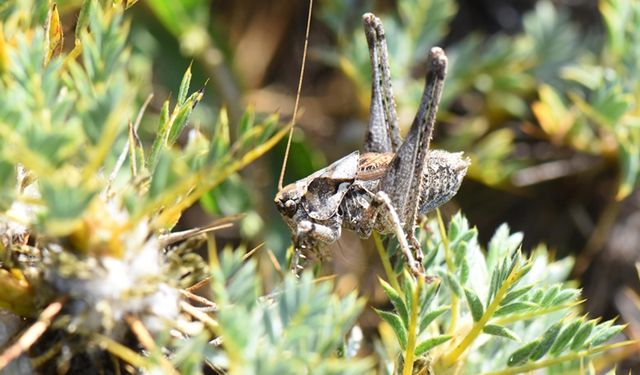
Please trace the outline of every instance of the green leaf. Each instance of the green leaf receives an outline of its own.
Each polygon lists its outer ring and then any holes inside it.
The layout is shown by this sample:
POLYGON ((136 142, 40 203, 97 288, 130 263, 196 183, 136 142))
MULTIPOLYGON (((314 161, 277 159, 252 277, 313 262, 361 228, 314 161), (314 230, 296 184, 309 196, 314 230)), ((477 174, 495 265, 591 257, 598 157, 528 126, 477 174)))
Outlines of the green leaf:
POLYGON ((169 102, 166 100, 161 108, 160 115, 160 120, 158 130, 156 136, 152 145, 147 165, 149 170, 153 172, 156 166, 161 150, 165 147, 166 143, 166 137, 168 129, 170 120, 169 113, 169 102))
MULTIPOLYGON (((402 291, 404 295, 404 300, 406 304, 407 311, 411 311, 413 302, 413 296, 416 286, 416 281, 409 273, 406 268, 401 272, 403 273, 402 277, 401 286, 402 291)), ((401 263, 403 262, 398 262, 401 263)))
POLYGON ((507 362, 507 366, 512 367, 518 366, 523 364, 527 362, 535 349, 539 345, 539 340, 534 340, 513 352, 509 357, 507 362))
POLYGON ((487 269, 492 272, 496 267, 501 259, 506 259, 515 251, 516 251, 522 242, 523 237, 522 233, 517 233, 511 234, 507 224, 502 224, 496 231, 489 243, 487 258, 487 269))
POLYGON ((533 288, 533 285, 528 285, 508 292, 505 296, 500 302, 500 306, 504 306, 526 294, 533 288))
POLYGON ((452 337, 452 335, 442 335, 438 336, 432 337, 420 343, 416 346, 415 353, 416 356, 420 356, 422 355, 436 346, 449 341, 452 337))
POLYGON ((451 290, 456 296, 461 297, 464 295, 464 291, 462 286, 456 277, 456 276, 449 272, 443 271, 444 272, 440 272, 441 278, 442 276, 451 290))
POLYGON ((383 288, 386 294, 389 298, 399 315, 402 319, 404 325, 408 327, 408 312, 407 307, 403 299, 397 291, 389 284, 385 281, 379 277, 379 281, 383 288))
POLYGON ((424 269, 428 270, 432 267, 438 253, 438 248, 436 247, 430 250, 426 250, 428 251, 426 256, 423 261, 424 269))
POLYGON ((174 170, 174 160, 168 154, 162 153, 155 169, 152 176, 148 194, 150 198, 158 196, 167 190, 167 188, 173 184, 178 178, 178 174, 174 170))
POLYGON ((520 302, 514 302, 507 305, 501 307, 495 312, 494 316, 499 316, 508 315, 517 312, 521 312, 527 310, 533 309, 538 307, 538 305, 534 303, 522 301, 520 302))
POLYGON ((575 320, 564 328, 554 343, 550 350, 550 355, 555 355, 560 354, 564 350, 576 333, 581 326, 583 322, 582 320, 575 320))
POLYGON ((460 282, 462 285, 466 284, 469 278, 470 272, 469 262, 467 258, 468 257, 463 257, 459 267, 460 267, 460 282))
POLYGON ((183 76, 180 86, 178 94, 177 102, 177 106, 183 106, 185 103, 187 97, 190 84, 192 76, 191 69, 191 63, 186 70, 183 76))
POLYGON ((546 307, 550 306, 553 302, 556 297, 559 293, 561 289, 561 286, 556 284, 556 285, 552 286, 545 294, 543 298, 540 303, 541 306, 546 307))
POLYGON ((562 322, 558 322, 549 327, 541 339, 539 343, 531 354, 529 359, 536 361, 543 357, 550 349, 554 343, 562 327, 562 322))
POLYGON ((441 282, 438 280, 429 284, 423 291, 421 298, 421 311, 426 311, 430 306, 438 292, 440 290, 441 282))
POLYGON ((0 159, 0 210, 4 211, 10 207, 13 202, 14 196, 14 188, 17 182, 16 177, 16 167, 11 163, 0 159))
POLYGON ((591 334, 595 325, 595 321, 591 320, 583 324, 577 332, 574 337, 572 342, 570 346, 571 350, 576 351, 582 349, 582 348, 591 334))
POLYGON ((446 306, 441 306, 431 311, 424 315, 420 321, 419 329, 419 333, 420 332, 424 331, 429 324, 445 312, 449 311, 451 307, 450 305, 444 305, 446 306))
POLYGON ((625 326, 619 325, 614 326, 606 327, 593 338, 590 343, 590 346, 594 347, 603 344, 614 336, 621 332, 625 326))
POLYGON ((470 310, 474 321, 479 321, 482 317, 484 313, 484 307, 477 294, 472 290, 464 287, 464 293, 466 297, 468 304, 470 310))
POLYGON ((389 324, 392 328, 400 345, 403 350, 406 348, 407 342, 407 329, 404 325, 401 318, 396 314, 380 310, 374 309, 380 317, 382 319, 389 324))
POLYGON ((576 289, 570 288, 566 289, 564 289, 559 292, 555 297, 551 303, 551 305, 558 305, 563 304, 571 300, 575 300, 580 294, 580 291, 576 289))
POLYGON ((632 142, 622 137, 619 144, 618 151, 619 159, 622 165, 621 166, 622 176, 616 197, 616 199, 621 200, 631 193, 636 185, 640 176, 640 149, 637 144, 637 142, 632 142))
POLYGON ((188 102, 184 106, 180 106, 177 114, 172 122, 167 135, 165 143, 166 147, 170 147, 174 145, 182 131, 187 124, 193 109, 193 106, 188 102))
POLYGON ((229 123, 226 111, 220 110, 219 118, 216 124, 216 128, 214 136, 211 142, 211 146, 207 159, 208 162, 214 162, 224 157, 228 152, 230 145, 229 123))
POLYGON ((60 219, 64 220, 71 219, 78 219, 87 207, 93 198, 98 192, 94 190, 89 190, 82 187, 55 184, 45 181, 40 181, 42 197, 47 207, 47 218, 52 219, 60 219))
POLYGON ((530 301, 533 303, 539 304, 542 300, 544 297, 544 290, 540 288, 539 288, 534 291, 532 297, 531 295, 530 301))
POLYGON ((516 333, 509 329, 503 326, 492 324, 488 324, 483 327, 483 332, 490 335, 504 337, 516 341, 520 341, 520 340, 516 333))
POLYGON ((248 132, 253 126, 255 122, 255 114, 252 108, 248 108, 243 114, 240 120, 239 128, 238 133, 240 137, 248 132))

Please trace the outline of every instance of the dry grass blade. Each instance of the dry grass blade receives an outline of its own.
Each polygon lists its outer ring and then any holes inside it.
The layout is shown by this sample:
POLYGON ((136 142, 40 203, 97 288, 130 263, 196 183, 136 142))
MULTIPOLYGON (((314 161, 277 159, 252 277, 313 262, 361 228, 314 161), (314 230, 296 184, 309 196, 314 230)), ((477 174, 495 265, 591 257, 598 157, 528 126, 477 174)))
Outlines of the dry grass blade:
POLYGON ((244 255, 243 254, 242 260, 245 261, 248 259, 264 246, 265 243, 263 242, 256 246, 244 255))
POLYGON ((155 353, 165 374, 172 374, 179 375, 179 373, 170 362, 161 352, 150 333, 139 319, 134 316, 130 315, 124 318, 140 343, 148 350, 152 353, 155 353))
POLYGON ((293 132, 298 111, 305 66, 307 53, 309 36, 313 5, 313 0, 309 0, 309 8, 306 28, 304 45, 303 50, 303 54, 298 85, 292 118, 283 162, 278 182, 278 191, 282 190, 283 186, 284 175, 290 149, 293 132))
POLYGON ((199 296, 187 290, 180 290, 180 293, 184 296, 194 301, 202 304, 206 306, 217 310, 217 305, 213 302, 206 298, 201 296, 199 296))
POLYGON ((209 284, 211 279, 212 278, 208 277, 202 280, 201 280, 195 284, 185 289, 185 291, 189 292, 193 292, 193 291, 201 288, 209 284))
POLYGON ((279 274, 283 275, 283 271, 274 253, 269 249, 268 249, 267 253, 268 257, 274 268, 279 274))
POLYGON ((216 331, 218 329, 219 325, 215 320, 210 317, 205 313, 199 310, 195 307, 185 302, 180 302, 180 308, 187 313, 198 320, 206 324, 212 331, 216 331))
POLYGON ((216 225, 215 224, 208 225, 204 227, 198 227, 183 231, 179 232, 175 232, 160 236, 161 246, 164 247, 180 241, 205 233, 211 232, 222 229, 228 228, 233 226, 233 223, 228 223, 216 225))
POLYGON ((10 362, 18 357, 27 350, 41 337, 51 324, 52 320, 61 310, 68 297, 64 296, 59 298, 47 306, 40 314, 37 321, 27 328, 17 341, 6 349, 0 355, 0 370, 6 367, 10 362))

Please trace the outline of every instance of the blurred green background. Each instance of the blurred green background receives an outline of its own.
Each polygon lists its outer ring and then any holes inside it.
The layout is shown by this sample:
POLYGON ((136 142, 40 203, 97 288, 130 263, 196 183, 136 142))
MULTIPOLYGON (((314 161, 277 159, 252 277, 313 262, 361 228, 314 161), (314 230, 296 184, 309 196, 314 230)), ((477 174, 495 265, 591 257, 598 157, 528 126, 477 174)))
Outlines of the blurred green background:
MULTIPOLYGON (((562 1, 506 0, 413 0, 379 1, 315 0, 299 117, 285 178, 285 184, 305 176, 363 145, 370 91, 368 51, 361 25, 361 15, 369 10, 381 17, 385 26, 400 120, 404 132, 412 120, 422 88, 426 52, 432 45, 442 45, 451 61, 433 145, 437 148, 465 152, 473 161, 459 194, 442 209, 447 217, 461 209, 487 242, 499 224, 506 221, 513 230, 524 232, 525 251, 543 242, 559 257, 576 256, 574 275, 584 285, 588 311, 608 317, 623 314, 630 302, 624 295, 625 287, 638 285, 635 263, 640 245, 640 195, 636 189, 640 168, 640 5, 634 0, 580 0, 562 1)), ((155 95, 147 113, 158 115, 163 99, 176 95, 184 69, 193 63, 193 84, 205 86, 205 97, 194 113, 191 126, 214 128, 223 109, 234 131, 246 111, 259 118, 278 113, 283 124, 291 118, 303 49, 308 2, 300 0, 255 1, 155 0, 139 2, 128 11, 132 21, 132 68, 149 78, 144 84, 155 95)), ((264 241, 283 267, 290 236, 273 205, 285 145, 282 141, 271 153, 220 186, 182 218, 179 229, 209 222, 211 217, 245 213, 239 225, 218 235, 221 241, 247 244, 248 249, 264 241)), ((334 264, 325 266, 326 272, 348 275, 340 286, 351 290, 356 285, 374 301, 382 295, 374 289, 377 260, 369 243, 347 234, 334 248, 334 264)), ((79 1, 60 3, 63 17, 74 18, 79 1)), ((140 130, 150 132, 154 122, 150 120, 140 130)))

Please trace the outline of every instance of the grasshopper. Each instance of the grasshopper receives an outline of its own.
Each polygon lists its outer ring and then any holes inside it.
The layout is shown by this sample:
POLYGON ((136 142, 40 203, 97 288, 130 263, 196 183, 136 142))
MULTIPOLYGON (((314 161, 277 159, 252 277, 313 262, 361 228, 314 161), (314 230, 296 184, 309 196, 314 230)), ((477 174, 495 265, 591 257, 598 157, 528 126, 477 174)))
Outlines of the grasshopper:
POLYGON ((430 50, 427 61, 426 83, 417 114, 405 139, 400 137, 388 61, 388 54, 383 26, 380 20, 371 13, 363 14, 363 23, 369 49, 372 69, 371 103, 365 143, 362 151, 355 151, 307 177, 281 188, 275 198, 275 205, 292 232, 294 255, 292 259, 292 271, 298 273, 305 265, 300 261, 321 260, 327 257, 327 246, 340 238, 342 228, 354 231, 363 238, 368 238, 374 229, 382 234, 395 234, 409 269, 415 275, 423 275, 422 252, 414 232, 418 215, 423 215, 451 199, 456 193, 468 168, 469 160, 459 153, 428 149, 446 74, 447 59, 442 49, 435 47, 430 50))

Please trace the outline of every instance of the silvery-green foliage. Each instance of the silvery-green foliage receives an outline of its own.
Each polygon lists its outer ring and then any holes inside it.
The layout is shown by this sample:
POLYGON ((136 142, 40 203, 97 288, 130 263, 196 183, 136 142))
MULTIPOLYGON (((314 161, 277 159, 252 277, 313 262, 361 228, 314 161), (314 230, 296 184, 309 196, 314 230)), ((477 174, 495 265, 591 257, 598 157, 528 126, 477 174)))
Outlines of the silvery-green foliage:
POLYGON ((363 302, 354 292, 341 299, 332 293, 332 283, 314 281, 310 273, 305 271, 299 280, 293 275, 286 275, 284 281, 266 295, 256 272, 256 262, 251 259, 243 262, 241 253, 226 249, 221 255, 218 262, 212 267, 212 289, 219 308, 216 314, 222 343, 208 358, 212 364, 229 369, 234 373, 251 374, 298 374, 303 373, 326 374, 357 374, 365 372, 371 365, 369 360, 345 357, 344 345, 347 334, 354 324, 363 307, 363 302))
POLYGON ((405 275, 401 294, 383 280, 382 285, 394 308, 393 312, 379 311, 380 317, 390 325, 395 333, 402 352, 406 352, 408 331, 413 327, 418 329, 419 343, 415 349, 417 356, 426 356, 423 362, 416 362, 413 366, 422 366, 437 372, 456 367, 467 373, 489 373, 495 371, 523 371, 544 367, 550 375, 578 369, 596 355, 611 348, 609 340, 624 328, 609 321, 590 320, 580 315, 580 290, 572 287, 573 283, 566 281, 572 266, 572 259, 553 260, 545 248, 540 246, 527 257, 520 252, 522 233, 511 234, 507 225, 500 226, 489 243, 486 258, 477 241, 477 232, 461 214, 456 214, 449 223, 446 238, 441 237, 437 222, 433 221, 429 224, 433 235, 426 239, 427 254, 425 267, 428 273, 438 275, 438 280, 423 289, 431 298, 427 304, 421 303, 418 311, 419 323, 412 325, 407 314, 417 284, 405 275))

